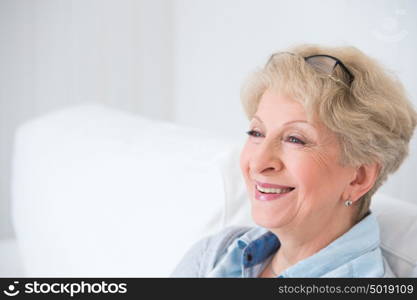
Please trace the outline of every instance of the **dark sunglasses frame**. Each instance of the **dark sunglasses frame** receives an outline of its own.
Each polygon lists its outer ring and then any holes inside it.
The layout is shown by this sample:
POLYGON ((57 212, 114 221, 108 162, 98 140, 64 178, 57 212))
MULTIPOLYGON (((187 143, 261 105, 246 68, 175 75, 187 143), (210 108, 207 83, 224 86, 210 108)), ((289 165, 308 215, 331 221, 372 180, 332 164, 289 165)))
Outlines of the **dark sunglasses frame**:
MULTIPOLYGON (((354 79, 354 76, 344 64, 338 58, 328 55, 323 54, 319 54, 317 55, 313 55, 305 57, 303 57, 306 63, 308 64, 314 68, 314 64, 310 63, 309 64, 309 60, 313 59, 316 57, 326 57, 332 59, 335 63, 331 71, 331 74, 328 74, 329 77, 336 81, 340 82, 349 88, 354 79), (347 85, 342 81, 333 77, 332 74, 337 65, 338 65, 348 74, 349 78, 349 85, 347 85)), ((268 65, 275 55, 286 54, 295 55, 295 54, 291 52, 287 52, 283 51, 285 52, 280 52, 272 54, 267 63, 268 65)))
POLYGON ((335 61, 335 65, 333 67, 332 72, 336 67, 338 64, 349 76, 349 85, 353 82, 354 78, 354 76, 344 64, 338 58, 328 55, 322 54, 318 54, 320 55, 315 55, 304 57, 305 60, 308 64, 308 60, 315 57, 327 57, 332 59, 335 61))

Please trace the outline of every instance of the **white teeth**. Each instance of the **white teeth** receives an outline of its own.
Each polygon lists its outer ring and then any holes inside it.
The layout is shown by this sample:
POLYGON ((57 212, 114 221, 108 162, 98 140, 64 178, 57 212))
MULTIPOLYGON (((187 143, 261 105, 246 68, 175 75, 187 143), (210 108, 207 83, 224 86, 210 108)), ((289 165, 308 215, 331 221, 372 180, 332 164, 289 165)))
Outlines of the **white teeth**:
POLYGON ((266 193, 277 193, 279 194, 289 192, 293 189, 291 188, 285 188, 281 189, 277 188, 278 189, 272 188, 264 188, 257 185, 256 184, 256 188, 260 191, 266 193))

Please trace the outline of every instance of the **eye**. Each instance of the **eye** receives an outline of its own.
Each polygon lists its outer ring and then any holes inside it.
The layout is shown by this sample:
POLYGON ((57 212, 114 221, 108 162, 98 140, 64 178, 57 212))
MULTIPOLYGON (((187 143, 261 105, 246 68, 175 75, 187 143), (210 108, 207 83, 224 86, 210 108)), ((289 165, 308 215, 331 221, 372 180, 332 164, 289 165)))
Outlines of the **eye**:
POLYGON ((246 132, 249 136, 255 137, 258 138, 256 137, 261 137, 262 135, 261 133, 255 130, 251 130, 246 132))
POLYGON ((289 136, 287 139, 288 142, 298 144, 305 145, 305 142, 293 136, 289 136))

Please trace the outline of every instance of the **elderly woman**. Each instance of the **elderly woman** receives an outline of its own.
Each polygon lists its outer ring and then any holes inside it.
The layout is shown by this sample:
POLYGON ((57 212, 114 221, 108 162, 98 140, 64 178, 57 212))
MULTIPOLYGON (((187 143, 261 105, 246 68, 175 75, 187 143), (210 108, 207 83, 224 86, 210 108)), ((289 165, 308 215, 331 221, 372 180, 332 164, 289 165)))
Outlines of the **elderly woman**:
POLYGON ((233 226, 197 242, 188 252, 172 273, 173 277, 390 277, 395 276, 381 254, 378 223, 369 208, 372 196, 390 174, 397 170, 408 153, 408 145, 417 122, 417 116, 400 83, 389 75, 378 63, 353 47, 322 47, 314 45, 301 45, 289 50, 272 55, 265 67, 251 76, 242 90, 242 101, 250 123, 247 141, 241 153, 240 164, 251 203, 253 219, 258 226, 251 228, 233 226))

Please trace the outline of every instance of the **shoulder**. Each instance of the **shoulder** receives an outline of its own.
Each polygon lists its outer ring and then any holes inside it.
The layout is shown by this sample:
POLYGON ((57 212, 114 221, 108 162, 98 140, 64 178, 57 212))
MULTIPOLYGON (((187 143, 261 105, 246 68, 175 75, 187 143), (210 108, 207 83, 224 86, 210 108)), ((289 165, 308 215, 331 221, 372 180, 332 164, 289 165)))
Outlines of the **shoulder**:
POLYGON ((228 226, 216 233, 203 238, 194 243, 184 256, 171 274, 171 277, 203 277, 210 270, 211 270, 219 258, 226 252, 228 247, 233 243, 233 241, 242 236, 254 227, 238 226, 228 226))
POLYGON ((396 277, 391 268, 383 256, 380 247, 378 247, 369 250, 357 257, 353 258, 349 261, 341 265, 329 272, 322 277, 338 277, 361 278, 376 278, 387 277, 389 278, 396 277))
POLYGON ((366 253, 365 253, 351 262, 352 270, 352 277, 359 277, 363 278, 368 277, 396 277, 394 273, 392 272, 391 268, 383 256, 380 247, 366 253))

